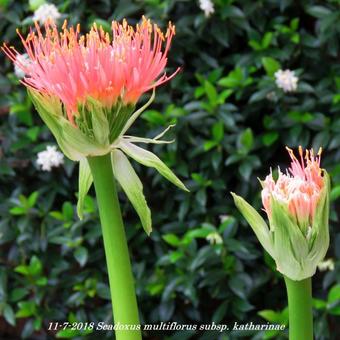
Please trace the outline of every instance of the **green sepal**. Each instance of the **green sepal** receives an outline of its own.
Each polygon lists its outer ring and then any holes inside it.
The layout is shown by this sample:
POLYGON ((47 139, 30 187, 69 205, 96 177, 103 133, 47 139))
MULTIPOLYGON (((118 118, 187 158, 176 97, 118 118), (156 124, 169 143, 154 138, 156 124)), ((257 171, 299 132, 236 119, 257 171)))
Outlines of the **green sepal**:
MULTIPOLYGON (((54 97, 49 97, 48 99, 39 93, 39 92, 28 89, 27 91, 30 99, 35 107, 41 118, 50 130, 57 140, 58 145, 61 138, 61 127, 58 121, 59 117, 63 115, 60 103, 58 99, 54 97)), ((65 151, 66 156, 70 158, 68 154, 65 151)))
POLYGON ((189 191, 176 175, 153 153, 135 145, 135 144, 129 142, 123 139, 121 139, 117 146, 119 148, 126 154, 132 158, 136 161, 148 167, 152 167, 156 169, 159 173, 171 182, 183 190, 189 191))
POLYGON ((128 119, 129 120, 134 109, 134 106, 130 105, 126 106, 120 104, 118 108, 117 105, 115 111, 112 111, 112 112, 114 119, 111 119, 110 122, 111 129, 110 134, 110 142, 113 143, 116 141, 123 131, 128 123, 128 119))
POLYGON ((84 201, 85 197, 89 190, 93 182, 93 179, 91 171, 88 162, 86 158, 82 158, 79 162, 79 177, 78 179, 79 183, 77 209, 77 213, 80 220, 84 219, 83 218, 83 209, 84 201))
POLYGON ((77 127, 82 131, 85 135, 90 136, 95 140, 101 145, 110 145, 110 136, 109 123, 107 117, 107 109, 98 101, 93 98, 88 97, 86 101, 86 105, 78 104, 78 109, 79 115, 75 119, 77 127))
POLYGON ((106 155, 110 150, 110 144, 102 145, 93 138, 84 134, 80 129, 72 125, 64 116, 61 102, 56 98, 52 96, 47 97, 34 90, 28 90, 29 96, 40 116, 51 131, 55 138, 60 148, 69 159, 76 161, 88 156, 106 155))
POLYGON ((67 152, 72 156, 71 160, 77 161, 84 157, 105 155, 105 154, 109 153, 110 149, 109 145, 101 145, 96 141, 88 137, 80 131, 80 130, 69 123, 69 121, 64 118, 60 118, 61 130, 62 131, 61 138, 63 145, 64 150, 67 149, 67 152))
POLYGON ((147 205, 143 192, 143 186, 139 178, 135 172, 128 159, 124 154, 124 153, 117 149, 112 151, 111 156, 113 172, 115 177, 125 192, 140 218, 143 227, 146 233, 150 235, 152 228, 151 214, 150 210, 147 205))
MULTIPOLYGON (((163 140, 159 139, 162 138, 171 128, 175 126, 174 124, 171 124, 159 134, 156 137, 152 138, 146 138, 133 136, 125 135, 120 138, 124 139, 124 140, 132 143, 136 143, 155 144, 170 144, 174 142, 176 140, 163 140)), ((119 145, 119 140, 118 143, 119 145)))
POLYGON ((300 229, 297 224, 293 223, 285 206, 276 201, 275 199, 271 198, 271 206, 272 210, 271 221, 273 225, 273 236, 274 258, 277 266, 277 270, 286 276, 293 280, 302 280, 313 275, 316 272, 307 260, 308 252, 308 243, 306 238, 300 229))
POLYGON ((309 243, 310 251, 309 256, 310 260, 317 264, 323 260, 326 254, 329 247, 330 238, 329 237, 329 224, 330 196, 330 179, 328 173, 323 169, 324 186, 322 191, 320 195, 319 201, 317 205, 313 222, 311 235, 309 243))
POLYGON ((122 129, 119 133, 119 136, 123 136, 131 126, 138 117, 150 106, 153 101, 155 97, 155 88, 154 86, 152 94, 147 102, 140 108, 134 112, 132 114, 127 120, 122 129))
POLYGON ((115 142, 122 132, 133 112, 135 106, 130 104, 125 105, 119 98, 113 107, 108 108, 99 101, 91 97, 87 97, 86 102, 78 105, 78 116, 75 118, 76 124, 79 128, 86 136, 90 136, 97 142, 105 147, 115 142))
POLYGON ((272 241, 273 235, 268 226, 264 220, 256 210, 247 202, 243 198, 239 196, 234 193, 230 193, 233 197, 236 206, 253 230, 259 241, 265 250, 274 258, 273 244, 272 241))

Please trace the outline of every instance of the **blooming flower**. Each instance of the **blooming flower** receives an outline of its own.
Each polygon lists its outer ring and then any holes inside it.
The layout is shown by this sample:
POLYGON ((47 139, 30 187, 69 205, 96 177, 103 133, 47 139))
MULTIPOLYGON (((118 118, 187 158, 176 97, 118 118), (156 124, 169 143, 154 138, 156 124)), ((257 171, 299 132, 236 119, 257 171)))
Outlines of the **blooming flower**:
POLYGON ((214 5, 212 1, 210 0, 199 0, 199 5, 200 9, 204 12, 205 16, 208 17, 215 12, 214 7, 214 5))
POLYGON ((283 174, 279 168, 278 179, 274 179, 271 172, 261 183, 263 188, 261 193, 264 210, 267 214, 269 222, 269 227, 256 210, 241 197, 232 193, 236 205, 254 231, 261 244, 276 262, 277 270, 292 280, 298 281, 313 276, 318 265, 323 259, 329 246, 329 234, 328 225, 330 181, 326 170, 320 168, 321 148, 316 155, 312 149, 305 152, 299 147, 299 159, 297 159, 292 150, 287 147, 291 160, 290 168, 283 174))
POLYGON ((46 3, 40 6, 34 11, 33 20, 38 22, 41 24, 43 24, 49 20, 57 21, 61 16, 61 15, 57 8, 54 4, 50 4, 46 3))
POLYGON ((37 156, 37 163, 41 168, 44 171, 51 171, 52 167, 58 167, 62 164, 64 163, 64 157, 62 153, 58 151, 57 150, 56 146, 47 146, 46 150, 38 153, 37 156))
MULTIPOLYGON (((112 22, 113 36, 111 40, 108 34, 94 23, 89 33, 84 36, 79 35, 80 27, 67 29, 65 21, 62 33, 59 34, 56 25, 50 20, 45 25, 45 36, 41 31, 38 25, 36 25, 37 33, 31 32, 26 39, 20 36, 32 63, 24 68, 26 76, 23 82, 26 86, 43 94, 58 97, 65 106, 69 121, 74 124, 75 116, 79 116, 78 105, 85 105, 89 97, 102 103, 108 108, 112 108, 120 99, 126 105, 130 104, 134 105, 143 93, 165 82, 175 75, 178 70, 171 76, 161 75, 167 63, 167 56, 172 38, 175 33, 175 27, 170 23, 165 37, 156 24, 151 24, 150 20, 143 18, 142 23, 134 29, 124 20, 122 24, 112 22), (162 43, 166 39, 166 45, 162 52, 162 43)), ((16 56, 11 49, 4 45, 3 50, 14 61, 16 56)))
POLYGON ((26 68, 28 65, 28 64, 30 61, 29 57, 27 53, 23 53, 25 54, 19 54, 16 56, 16 60, 14 66, 14 71, 16 76, 20 79, 24 78, 25 77, 25 73, 22 67, 26 68))
MULTIPOLYGON (((182 189, 187 191, 186 187, 158 157, 151 152, 139 147, 134 143, 145 143, 162 144, 172 142, 160 139, 172 125, 154 138, 135 137, 125 134, 136 119, 153 101, 156 87, 171 79, 179 70, 168 76, 164 73, 167 62, 167 55, 176 29, 170 22, 164 35, 155 23, 143 17, 142 21, 134 28, 128 25, 126 19, 121 23, 112 21, 112 37, 94 23, 87 35, 80 36, 80 26, 67 28, 66 20, 60 33, 53 20, 47 19, 42 30, 37 22, 26 38, 18 32, 29 57, 29 63, 20 63, 17 58, 18 53, 15 49, 4 44, 2 48, 6 55, 24 71, 26 77, 21 81, 28 89, 28 93, 39 115, 51 131, 63 153, 70 159, 79 162, 79 190, 77 210, 81 219, 84 199, 93 181, 88 159, 98 156, 111 154, 113 175, 120 184, 140 217, 143 226, 148 235, 151 231, 151 214, 142 191, 143 186, 126 155, 146 166, 154 168, 168 180, 182 189), (150 89, 154 89, 147 103, 135 111, 135 106, 141 95, 150 89)), ((38 157, 38 164, 48 171, 61 162, 61 157, 51 155, 52 148, 38 157)))
POLYGON ((279 70, 274 74, 276 81, 276 85, 280 88, 285 92, 292 92, 296 91, 297 87, 298 79, 295 75, 294 71, 292 71, 288 69, 289 70, 279 70))
POLYGON ((276 182, 270 173, 262 183, 263 188, 262 193, 262 200, 264 208, 268 215, 271 216, 272 206, 272 199, 286 205, 291 216, 303 231, 307 234, 309 229, 313 223, 316 208, 320 198, 321 193, 325 183, 320 167, 320 162, 321 148, 316 156, 312 150, 305 152, 305 161, 303 158, 303 152, 301 147, 299 147, 300 162, 295 156, 292 150, 287 148, 291 158, 291 165, 286 174, 282 173, 279 168, 279 176, 276 182))

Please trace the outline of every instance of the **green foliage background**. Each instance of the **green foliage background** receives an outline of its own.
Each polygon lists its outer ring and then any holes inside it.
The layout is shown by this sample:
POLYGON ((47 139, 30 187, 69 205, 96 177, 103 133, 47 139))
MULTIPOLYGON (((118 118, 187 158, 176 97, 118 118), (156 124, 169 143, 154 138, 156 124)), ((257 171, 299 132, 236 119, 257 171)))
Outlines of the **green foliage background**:
MULTIPOLYGON (((177 32, 169 57, 169 72, 181 65, 182 71, 174 80, 158 89, 155 103, 132 128, 135 135, 153 137, 169 124, 177 123, 169 137, 177 138, 174 144, 153 147, 153 151, 169 165, 192 191, 188 194, 171 185, 152 170, 135 165, 144 184, 144 191, 152 211, 154 231, 149 239, 143 231, 136 214, 122 193, 121 200, 136 281, 142 323, 155 323, 173 321, 180 323, 261 323, 272 322, 287 323, 285 287, 270 258, 263 251, 251 230, 235 209, 229 191, 236 191, 261 210, 258 177, 264 178, 271 166, 285 168, 289 160, 284 145, 324 148, 322 164, 332 176, 331 245, 327 256, 335 260, 335 271, 319 272, 313 277, 315 304, 315 339, 339 339, 340 291, 340 237, 338 220, 340 188, 340 31, 339 27, 340 1, 289 1, 214 0, 215 13, 207 19, 195 1, 164 0, 128 1, 92 1, 68 0, 54 2, 72 25, 80 21, 85 31, 94 20, 107 27, 109 20, 126 18, 134 24, 144 13, 164 27, 169 19, 176 24, 177 32), (278 68, 294 70, 299 77, 298 92, 286 95, 276 87, 273 74, 278 68), (205 237, 212 232, 218 233, 224 239, 222 244, 211 245, 205 237)), ((48 331, 49 321, 111 321, 107 275, 94 192, 86 200, 86 218, 79 222, 75 212, 77 185, 77 165, 69 161, 63 166, 49 173, 40 171, 35 162, 37 153, 55 142, 28 100, 26 92, 13 73, 12 65, 2 54, 0 69, 0 141, 0 248, 0 338, 53 339, 57 331, 48 331)), ((32 14, 27 1, 1 0, 0 5, 0 24, 1 40, 20 46, 15 30, 28 31, 32 14)), ((250 339, 287 338, 287 333, 254 332, 228 333, 145 332, 145 339, 250 339)), ((87 334, 67 331, 58 333, 58 337, 112 338, 112 332, 87 334)))

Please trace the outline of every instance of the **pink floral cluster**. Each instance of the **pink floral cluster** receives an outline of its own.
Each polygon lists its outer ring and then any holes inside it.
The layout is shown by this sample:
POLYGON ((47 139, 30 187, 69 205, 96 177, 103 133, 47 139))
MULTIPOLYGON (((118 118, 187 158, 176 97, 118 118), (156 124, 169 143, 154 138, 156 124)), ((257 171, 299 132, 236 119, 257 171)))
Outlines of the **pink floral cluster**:
POLYGON ((112 21, 112 37, 100 27, 94 24, 85 36, 80 35, 80 26, 67 28, 66 21, 59 33, 54 21, 48 20, 45 25, 44 34, 36 22, 35 31, 31 30, 26 39, 19 34, 29 57, 29 62, 24 64, 17 58, 18 53, 15 49, 4 44, 3 49, 7 56, 25 72, 26 76, 23 81, 25 85, 47 95, 57 96, 65 105, 68 118, 74 125, 74 116, 78 114, 77 109, 78 104, 83 104, 89 96, 109 107, 113 106, 119 98, 126 104, 135 104, 143 93, 165 82, 174 76, 179 70, 170 76, 161 75, 167 63, 167 56, 172 38, 175 33, 175 28, 170 22, 165 36, 156 25, 143 16, 142 22, 135 27, 129 26, 125 20, 121 23, 112 21))
POLYGON ((275 182, 271 172, 262 183, 263 187, 262 194, 262 200, 264 208, 269 218, 272 212, 271 205, 272 199, 279 201, 281 203, 286 204, 290 213, 296 220, 300 226, 311 226, 314 216, 316 207, 320 197, 321 192, 324 186, 324 180, 322 176, 322 171, 320 167, 321 148, 315 156, 313 149, 305 151, 305 157, 303 157, 303 149, 299 147, 300 160, 297 159, 291 149, 287 148, 291 158, 291 164, 285 175, 279 169, 279 176, 275 182))

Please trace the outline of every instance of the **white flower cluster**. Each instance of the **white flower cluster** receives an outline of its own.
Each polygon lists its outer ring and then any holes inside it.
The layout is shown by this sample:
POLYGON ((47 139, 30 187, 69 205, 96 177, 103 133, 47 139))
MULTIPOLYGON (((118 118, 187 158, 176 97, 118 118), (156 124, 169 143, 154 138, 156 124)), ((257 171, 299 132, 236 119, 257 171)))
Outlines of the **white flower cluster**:
POLYGON ((57 21, 61 16, 61 15, 57 8, 54 4, 50 4, 46 3, 47 4, 43 4, 34 12, 33 19, 34 21, 38 21, 40 24, 44 24, 48 19, 52 19, 53 21, 57 21))
POLYGON ((284 92, 291 92, 296 91, 297 87, 298 79, 299 78, 295 76, 295 72, 288 69, 286 70, 279 70, 273 75, 275 75, 276 83, 277 87, 281 88, 284 92))
POLYGON ((41 168, 41 170, 46 171, 51 171, 52 167, 57 167, 64 163, 64 156, 61 152, 57 151, 57 150, 56 146, 47 146, 46 150, 38 153, 37 156, 37 163, 41 168))
POLYGON ((20 54, 16 55, 16 61, 19 63, 15 63, 14 66, 14 71, 16 76, 20 79, 24 78, 25 77, 25 73, 24 70, 18 65, 20 64, 25 66, 26 65, 30 62, 30 59, 27 53, 23 53, 25 54, 20 54))
POLYGON ((325 271, 330 270, 328 271, 333 271, 335 267, 334 260, 330 258, 328 259, 323 261, 318 264, 318 269, 321 271, 325 271))
POLYGON ((210 0, 199 0, 199 5, 200 9, 204 12, 205 16, 208 17, 215 12, 214 7, 214 5, 212 1, 210 0))

